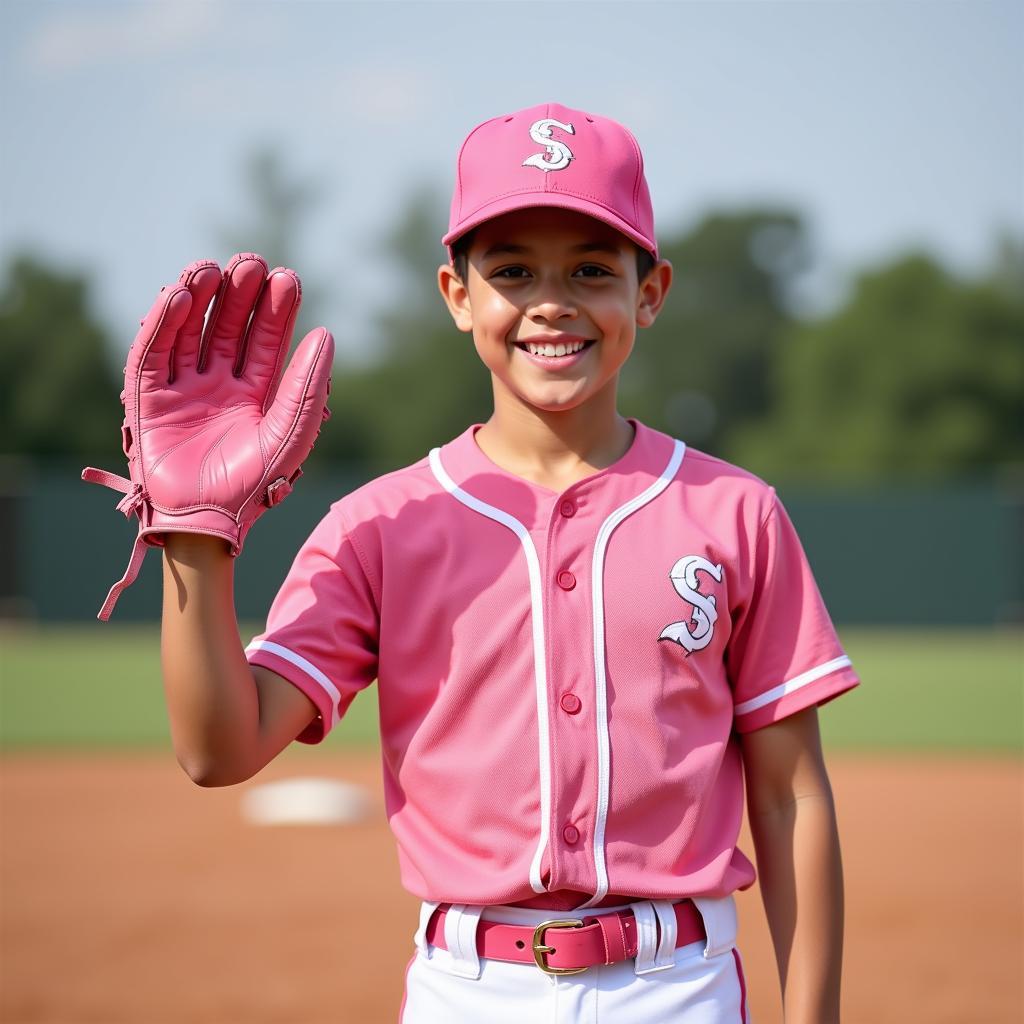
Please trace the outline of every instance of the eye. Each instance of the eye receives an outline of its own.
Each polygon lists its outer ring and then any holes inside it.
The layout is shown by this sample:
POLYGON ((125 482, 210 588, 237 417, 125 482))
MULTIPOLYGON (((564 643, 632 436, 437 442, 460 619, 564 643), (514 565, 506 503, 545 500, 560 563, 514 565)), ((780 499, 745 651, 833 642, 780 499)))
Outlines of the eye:
POLYGON ((521 266, 509 266, 500 268, 492 273, 492 277, 508 279, 520 279, 528 274, 525 268, 521 266))
POLYGON ((611 276, 611 272, 607 268, 594 264, 587 264, 577 269, 576 274, 585 277, 594 277, 611 276))

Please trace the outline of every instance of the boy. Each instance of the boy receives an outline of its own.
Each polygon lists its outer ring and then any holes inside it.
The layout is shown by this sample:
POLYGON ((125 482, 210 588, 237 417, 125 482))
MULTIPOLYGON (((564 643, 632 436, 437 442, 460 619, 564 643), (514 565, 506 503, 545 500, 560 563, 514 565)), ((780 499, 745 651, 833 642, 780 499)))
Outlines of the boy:
POLYGON ((402 1009, 402 1022, 677 1021, 698 1024, 748 1020, 732 893, 753 883, 754 869, 737 847, 745 776, 751 825, 789 1023, 838 1021, 843 887, 835 817, 818 735, 816 707, 858 683, 836 638, 791 524, 771 489, 753 476, 618 414, 615 384, 640 328, 653 323, 670 289, 673 269, 659 257, 640 151, 628 130, 605 118, 549 103, 485 122, 469 135, 460 153, 440 290, 458 330, 469 333, 493 380, 494 414, 416 464, 372 482, 334 505, 299 552, 261 633, 242 653, 233 607, 232 558, 258 511, 286 494, 319 427, 331 342, 323 329, 306 336, 270 404, 300 294, 295 276, 238 256, 222 277, 214 264, 195 264, 155 306, 128 356, 125 429, 134 485, 124 506, 141 514, 141 539, 164 546, 163 667, 177 759, 198 784, 223 786, 250 778, 291 741, 320 741, 360 689, 378 679, 386 800, 405 886, 424 901, 402 1009), (202 317, 216 290, 217 301, 204 332, 202 317))

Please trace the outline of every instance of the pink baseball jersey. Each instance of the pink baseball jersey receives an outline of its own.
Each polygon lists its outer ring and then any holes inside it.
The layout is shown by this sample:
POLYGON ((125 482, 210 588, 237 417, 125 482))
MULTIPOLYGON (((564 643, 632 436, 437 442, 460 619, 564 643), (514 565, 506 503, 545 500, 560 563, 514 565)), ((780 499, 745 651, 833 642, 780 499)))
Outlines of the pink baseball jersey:
POLYGON ((300 551, 270 610, 267 627, 246 649, 249 661, 275 671, 309 695, 320 714, 298 739, 315 744, 338 722, 357 692, 377 678, 386 808, 397 841, 402 884, 421 899, 466 904, 532 903, 557 908, 586 907, 638 897, 724 896, 754 882, 754 866, 736 846, 744 807, 739 735, 828 700, 856 685, 793 527, 772 488, 746 472, 634 421, 634 443, 620 461, 558 493, 512 475, 484 456, 471 429, 410 467, 375 480, 334 504, 300 551))

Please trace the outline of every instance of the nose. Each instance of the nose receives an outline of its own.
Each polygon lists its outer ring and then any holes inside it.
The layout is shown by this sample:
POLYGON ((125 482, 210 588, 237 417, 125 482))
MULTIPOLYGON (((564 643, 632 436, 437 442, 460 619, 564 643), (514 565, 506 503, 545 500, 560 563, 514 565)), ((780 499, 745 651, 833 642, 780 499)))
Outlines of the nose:
POLYGON ((564 287, 553 282, 539 283, 528 304, 526 314, 534 323, 551 322, 564 319, 575 319, 578 315, 578 307, 564 287))

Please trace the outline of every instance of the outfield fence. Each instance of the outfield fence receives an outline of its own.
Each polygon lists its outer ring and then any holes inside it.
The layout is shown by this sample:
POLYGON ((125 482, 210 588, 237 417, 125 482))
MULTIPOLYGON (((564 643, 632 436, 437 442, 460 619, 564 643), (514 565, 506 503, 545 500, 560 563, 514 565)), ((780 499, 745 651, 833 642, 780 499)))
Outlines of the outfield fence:
MULTIPOLYGON (((797 526, 830 611, 838 623, 874 625, 992 625, 1024 622, 1024 485, 981 483, 974 485, 812 491, 806 488, 780 487, 779 492, 797 526)), ((54 463, 30 466, 6 460, 0 471, 0 617, 58 621, 93 619, 108 588, 125 570, 135 533, 135 520, 128 522, 113 508, 120 494, 79 480, 80 466, 54 463)), ((261 621, 301 542, 333 501, 364 481, 346 466, 311 466, 287 501, 270 512, 250 534, 235 574, 239 618, 261 621)), ((120 621, 146 621, 159 617, 160 559, 150 552, 136 584, 123 596, 114 614, 120 621)))

